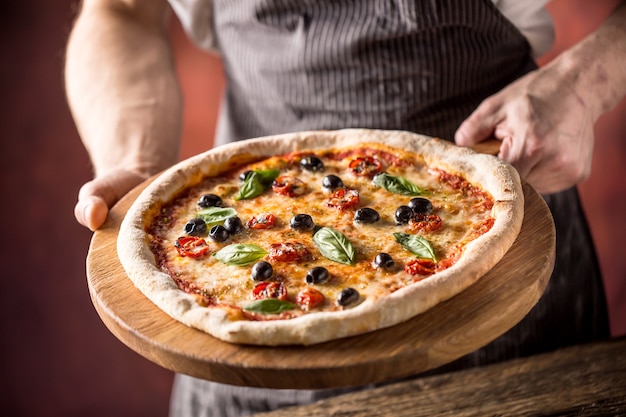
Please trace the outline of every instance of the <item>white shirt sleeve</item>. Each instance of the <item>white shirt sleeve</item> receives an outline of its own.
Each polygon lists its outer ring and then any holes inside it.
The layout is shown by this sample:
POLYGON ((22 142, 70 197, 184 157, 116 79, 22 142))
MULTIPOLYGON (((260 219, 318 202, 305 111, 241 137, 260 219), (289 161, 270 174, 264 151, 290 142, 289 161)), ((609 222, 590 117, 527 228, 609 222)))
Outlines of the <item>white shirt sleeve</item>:
POLYGON ((211 0, 168 0, 171 7, 177 16, 188 37, 200 48, 212 52, 218 52, 218 49, 213 31, 213 12, 211 0))
POLYGON ((533 57, 537 58, 548 51, 552 47, 555 38, 554 23, 552 18, 545 6, 549 0, 492 0, 493 2, 503 15, 514 24, 527 39, 531 47, 533 57))

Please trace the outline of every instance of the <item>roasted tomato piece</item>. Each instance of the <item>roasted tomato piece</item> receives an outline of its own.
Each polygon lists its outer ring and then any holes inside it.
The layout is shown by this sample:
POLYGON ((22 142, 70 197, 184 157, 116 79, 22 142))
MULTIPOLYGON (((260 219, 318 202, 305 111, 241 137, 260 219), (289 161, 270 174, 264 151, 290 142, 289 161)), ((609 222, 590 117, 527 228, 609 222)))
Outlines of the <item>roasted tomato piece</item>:
POLYGON ((311 255, 307 247, 303 244, 299 242, 286 242, 282 243, 275 243, 270 246, 269 251, 269 258, 276 261, 293 262, 310 259, 311 255))
POLYGON ((404 269, 407 274, 414 275, 424 275, 426 276, 434 274, 437 264, 429 259, 418 258, 407 262, 404 269))
POLYGON ((360 201, 359 194, 357 190, 346 188, 341 188, 336 190, 328 200, 327 202, 327 206, 336 208, 342 210, 354 207, 358 205, 360 201))
POLYGON ((273 298, 283 300, 287 300, 287 291, 283 284, 278 282, 261 282, 255 286, 253 290, 253 297, 256 299, 264 299, 273 298))
POLYGON ((415 232, 418 231, 433 232, 440 229, 443 225, 442 220, 439 215, 433 214, 417 214, 410 219, 409 224, 410 229, 415 232))
POLYGON ((188 257, 197 258, 207 253, 209 249, 207 242, 202 238, 197 237, 193 236, 186 236, 184 237, 179 237, 176 241, 174 245, 181 256, 188 257))
POLYGON ((273 181, 272 186, 273 191, 277 194, 284 195, 291 197, 301 196, 305 193, 306 189, 305 183, 303 181, 296 177, 285 175, 280 176, 273 181))
POLYGON ((307 310, 314 308, 322 304, 325 300, 325 296, 321 292, 314 288, 310 287, 306 287, 297 294, 296 301, 299 306, 307 310))
POLYGON ((247 223, 247 227, 254 229, 271 229, 275 225, 276 219, 275 215, 271 213, 263 213, 252 217, 247 223))
POLYGON ((349 169, 354 175, 361 176, 373 177, 379 173, 383 171, 383 165, 381 161, 375 158, 368 156, 363 157, 359 157, 353 160, 349 164, 349 169))

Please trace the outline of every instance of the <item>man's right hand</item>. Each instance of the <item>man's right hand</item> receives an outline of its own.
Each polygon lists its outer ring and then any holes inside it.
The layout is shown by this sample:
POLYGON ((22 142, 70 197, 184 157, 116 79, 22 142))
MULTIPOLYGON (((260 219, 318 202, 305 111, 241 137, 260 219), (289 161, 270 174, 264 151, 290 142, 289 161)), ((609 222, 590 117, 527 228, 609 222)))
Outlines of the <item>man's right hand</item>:
POLYGON ((75 206, 74 213, 76 218, 79 223, 93 231, 101 227, 104 223, 106 219, 110 208, 123 196, 146 179, 146 177, 126 170, 115 170, 86 183, 81 188, 78 195, 78 201, 75 206))

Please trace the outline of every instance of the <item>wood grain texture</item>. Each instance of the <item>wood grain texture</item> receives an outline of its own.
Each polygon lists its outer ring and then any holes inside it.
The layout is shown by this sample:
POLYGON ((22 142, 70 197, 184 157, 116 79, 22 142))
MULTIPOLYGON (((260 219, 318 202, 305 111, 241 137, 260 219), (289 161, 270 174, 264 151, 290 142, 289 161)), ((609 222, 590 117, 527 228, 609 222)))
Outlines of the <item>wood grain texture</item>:
POLYGON ((502 141, 497 139, 488 139, 486 140, 475 144, 469 147, 476 152, 481 153, 497 156, 499 153, 502 141))
POLYGON ((544 290, 553 267, 555 248, 555 233, 551 215, 542 198, 528 185, 523 186, 526 198, 524 224, 517 240, 502 261, 476 283, 462 293, 405 323, 367 334, 312 346, 259 347, 230 344, 175 321, 160 310, 139 292, 125 274, 116 255, 117 232, 123 216, 142 188, 148 184, 143 184, 125 197, 112 209, 105 226, 94 234, 87 259, 88 283, 93 304, 104 323, 117 338, 144 357, 170 370, 223 383, 258 387, 311 389, 363 385, 416 374, 448 363, 485 345, 518 323, 537 302, 544 290))
POLYGON ((307 406, 291 407, 267 413, 258 413, 255 417, 322 417, 331 416, 354 417, 389 416, 400 417, 445 416, 465 417, 474 416, 533 416, 542 415, 593 416, 597 415, 610 416, 626 415, 626 338, 584 346, 577 346, 550 353, 479 368, 396 383, 324 400, 307 406))

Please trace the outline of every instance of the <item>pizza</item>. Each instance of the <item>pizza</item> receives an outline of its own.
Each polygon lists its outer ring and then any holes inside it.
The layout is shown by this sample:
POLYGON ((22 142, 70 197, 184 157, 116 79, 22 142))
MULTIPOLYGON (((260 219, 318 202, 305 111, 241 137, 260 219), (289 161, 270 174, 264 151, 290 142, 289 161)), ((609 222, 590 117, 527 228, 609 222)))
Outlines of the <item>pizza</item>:
POLYGON ((505 254, 518 236, 523 217, 523 194, 518 174, 511 166, 490 155, 476 153, 443 140, 407 132, 358 129, 302 132, 252 139, 218 147, 181 162, 159 175, 135 200, 121 224, 117 245, 119 259, 129 278, 142 293, 172 318, 227 342, 257 345, 309 345, 356 335, 399 324, 456 295, 487 273, 505 254))

